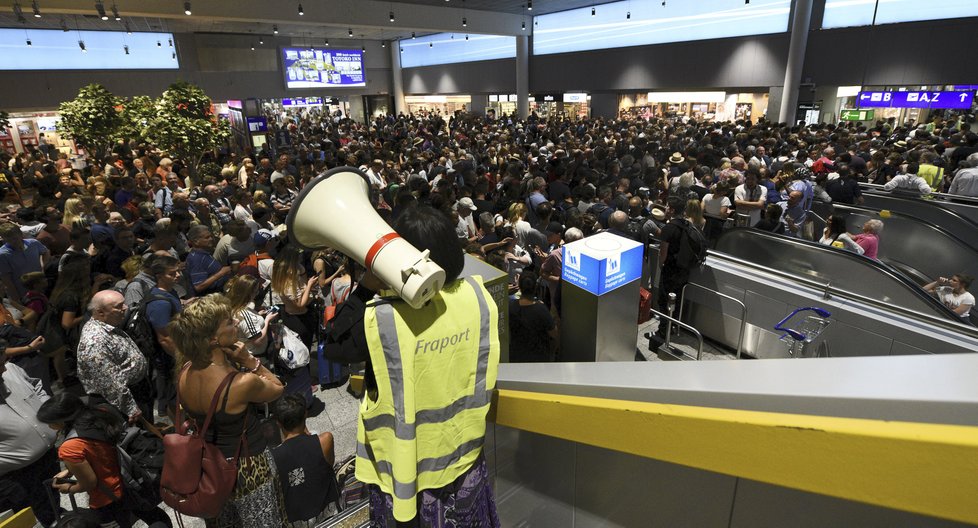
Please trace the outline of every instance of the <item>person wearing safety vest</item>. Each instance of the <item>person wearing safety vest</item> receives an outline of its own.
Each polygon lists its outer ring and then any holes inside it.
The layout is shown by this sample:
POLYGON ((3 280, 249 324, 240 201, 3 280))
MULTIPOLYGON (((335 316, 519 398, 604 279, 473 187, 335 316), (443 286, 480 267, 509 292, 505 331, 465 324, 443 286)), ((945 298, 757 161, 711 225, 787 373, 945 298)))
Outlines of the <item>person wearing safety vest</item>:
POLYGON ((402 212, 393 227, 398 234, 420 250, 429 250, 431 259, 446 271, 445 286, 423 308, 415 309, 396 298, 374 298, 385 286, 368 270, 346 302, 339 307, 326 336, 325 357, 346 362, 367 361, 365 380, 366 391, 358 416, 356 477, 369 485, 372 521, 379 527, 409 522, 411 526, 460 526, 499 527, 486 461, 482 453, 491 394, 495 387, 499 359, 498 312, 480 277, 458 278, 464 265, 462 249, 456 243, 454 226, 445 213, 421 204, 402 212))

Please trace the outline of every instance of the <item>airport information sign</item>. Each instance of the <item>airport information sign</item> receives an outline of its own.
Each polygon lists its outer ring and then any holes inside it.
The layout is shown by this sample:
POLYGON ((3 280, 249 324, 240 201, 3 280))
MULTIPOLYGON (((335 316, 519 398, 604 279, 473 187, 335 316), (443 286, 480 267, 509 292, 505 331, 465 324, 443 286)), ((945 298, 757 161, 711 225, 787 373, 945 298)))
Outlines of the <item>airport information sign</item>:
POLYGON ((969 91, 860 91, 856 97, 859 108, 919 108, 942 109, 971 109, 974 101, 974 91, 969 91))
POLYGON ((875 118, 875 110, 864 110, 846 109, 841 111, 840 116, 840 121, 869 121, 875 118))
POLYGON ((601 233, 563 246, 562 265, 562 279, 583 289, 598 297, 640 278, 642 266, 643 249, 640 243, 609 233, 601 233))

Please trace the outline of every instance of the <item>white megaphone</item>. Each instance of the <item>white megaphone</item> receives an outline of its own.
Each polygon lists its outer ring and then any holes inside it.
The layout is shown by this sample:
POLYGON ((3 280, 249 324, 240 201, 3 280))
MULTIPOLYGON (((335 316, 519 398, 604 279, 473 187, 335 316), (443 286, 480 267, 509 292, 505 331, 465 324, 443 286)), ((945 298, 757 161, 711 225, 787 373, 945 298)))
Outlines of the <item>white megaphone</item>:
POLYGON ((305 249, 333 248, 355 259, 395 291, 405 301, 414 308, 420 308, 441 289, 445 281, 445 271, 429 258, 429 251, 420 251, 397 234, 374 210, 369 201, 369 186, 367 176, 354 167, 338 167, 316 178, 303 189, 293 204, 287 220, 288 234, 294 242, 305 249))

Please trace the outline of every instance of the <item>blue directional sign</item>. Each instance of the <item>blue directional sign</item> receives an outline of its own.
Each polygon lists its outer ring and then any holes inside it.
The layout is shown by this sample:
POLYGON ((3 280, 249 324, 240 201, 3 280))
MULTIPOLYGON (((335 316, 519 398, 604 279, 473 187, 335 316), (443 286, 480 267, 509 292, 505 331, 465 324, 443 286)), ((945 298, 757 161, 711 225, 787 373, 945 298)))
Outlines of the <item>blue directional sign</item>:
POLYGON ((641 272, 643 251, 640 243, 610 233, 601 233, 563 246, 562 271, 562 279, 583 289, 597 296, 602 295, 640 278, 641 272))
POLYGON ((857 106, 864 108, 919 108, 942 109, 971 109, 974 101, 974 91, 914 91, 898 92, 882 91, 860 91, 857 96, 857 106))

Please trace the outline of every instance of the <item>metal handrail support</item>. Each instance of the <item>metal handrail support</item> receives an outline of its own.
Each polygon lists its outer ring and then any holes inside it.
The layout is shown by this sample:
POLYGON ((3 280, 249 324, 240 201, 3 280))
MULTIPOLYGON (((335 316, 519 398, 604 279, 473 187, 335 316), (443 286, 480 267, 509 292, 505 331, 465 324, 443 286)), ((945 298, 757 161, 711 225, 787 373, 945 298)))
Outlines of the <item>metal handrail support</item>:
POLYGON ((742 359, 742 348, 746 330, 748 311, 745 303, 738 299, 727 294, 693 283, 686 283, 681 290, 682 297, 679 308, 679 315, 683 315, 683 309, 686 298, 685 293, 687 287, 692 286, 699 288, 708 293, 716 294, 716 295, 729 300, 739 305, 742 309, 741 325, 736 354, 737 359, 742 359))
MULTIPOLYGON (((704 343, 704 339, 700 331, 694 327, 658 311, 654 309, 651 309, 651 313, 658 316, 660 319, 660 324, 662 324, 662 319, 668 320, 690 331, 695 334, 698 340, 698 346, 696 360, 701 360, 702 352, 704 343)), ((686 356, 684 352, 682 356, 686 356)))

